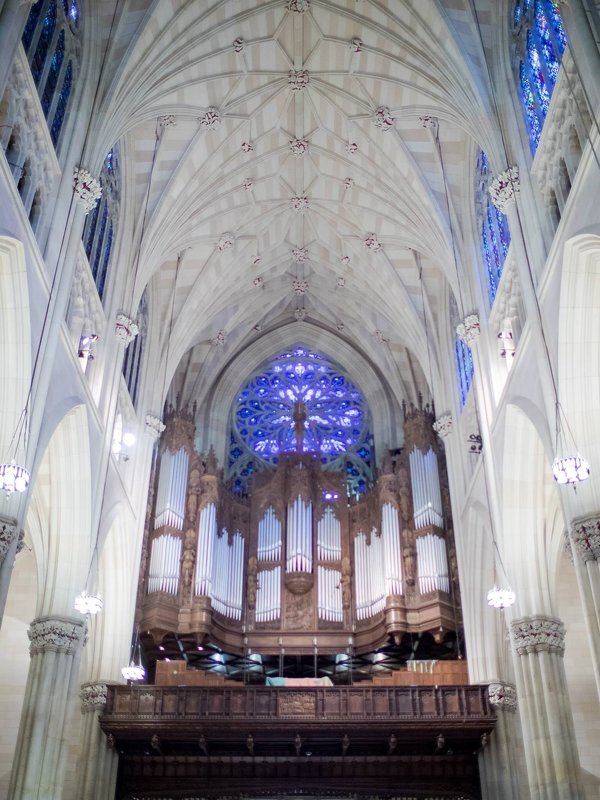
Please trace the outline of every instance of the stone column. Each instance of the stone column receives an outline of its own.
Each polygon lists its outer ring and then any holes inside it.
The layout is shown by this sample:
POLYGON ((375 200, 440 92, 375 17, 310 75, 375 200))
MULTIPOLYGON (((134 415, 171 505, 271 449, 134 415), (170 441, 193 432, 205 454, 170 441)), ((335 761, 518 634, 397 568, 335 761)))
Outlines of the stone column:
POLYGON ((83 718, 80 756, 78 761, 76 797, 80 800, 114 800, 118 762, 118 754, 99 726, 99 718, 103 712, 107 697, 107 683, 94 682, 82 684, 80 692, 83 718))
POLYGON ((524 788, 519 781, 519 746, 522 738, 517 710, 517 696, 514 684, 499 680, 489 683, 488 689, 490 702, 497 714, 497 721, 494 731, 488 740, 483 740, 480 752, 479 764, 483 798, 487 800, 526 800, 524 788))
POLYGON ((19 531, 17 520, 0 517, 0 626, 2 620, 12 572, 16 555, 23 549, 23 530, 19 531))
POLYGON ((532 800, 582 800, 584 796, 580 776, 580 767, 563 663, 565 630, 561 621, 550 616, 538 615, 514 620, 510 626, 517 689, 520 704, 524 746, 530 790, 532 800))
POLYGON ((5 0, 4 3, 0 2, 0 99, 2 98, 11 67, 21 40, 22 33, 34 0, 5 0))
POLYGON ((8 794, 11 800, 31 800, 35 798, 61 798, 69 740, 66 725, 69 702, 73 697, 79 669, 80 656, 86 629, 84 620, 59 617, 44 617, 33 620, 28 632, 31 659, 20 726, 8 794))
POLYGON ((576 67, 577 72, 593 115, 598 113, 600 101, 600 88, 598 84, 597 77, 600 72, 600 54, 582 0, 560 0, 560 8, 565 24, 568 40, 567 46, 576 67))
POLYGON ((585 618, 598 693, 600 698, 600 515, 596 513, 591 515, 573 520, 570 531, 569 542, 580 593, 582 612, 585 618))

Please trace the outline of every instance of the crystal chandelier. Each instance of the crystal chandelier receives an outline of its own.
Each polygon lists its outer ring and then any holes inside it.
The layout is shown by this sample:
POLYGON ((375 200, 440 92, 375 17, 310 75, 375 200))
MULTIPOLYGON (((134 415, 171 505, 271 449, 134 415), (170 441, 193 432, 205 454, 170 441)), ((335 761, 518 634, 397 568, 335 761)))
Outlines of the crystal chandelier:
POLYGON ((0 488, 8 495, 16 492, 21 493, 27 490, 30 479, 30 473, 24 466, 17 465, 13 459, 10 463, 6 463, 0 464, 0 488))
POLYGON ((121 671, 124 679, 128 681, 140 681, 144 680, 145 676, 145 670, 141 664, 136 664, 133 658, 127 667, 123 667, 121 671))
POLYGON ((135 682, 145 680, 146 672, 142 664, 141 653, 141 646, 139 633, 139 629, 136 628, 131 650, 131 658, 128 666, 123 667, 121 670, 122 675, 125 680, 131 682, 135 682))
POLYGON ((555 458, 552 465, 552 472, 555 480, 559 485, 574 484, 587 480, 590 475, 590 468, 587 460, 579 454, 575 456, 567 456, 555 458))
POLYGON ((516 593, 509 588, 500 588, 495 585, 487 594, 487 602, 489 606, 498 609, 504 609, 514 605, 516 598, 516 593))
POLYGON ((94 615, 100 612, 103 607, 103 602, 101 599, 100 595, 89 594, 84 589, 76 598, 74 602, 74 609, 85 615, 94 615))

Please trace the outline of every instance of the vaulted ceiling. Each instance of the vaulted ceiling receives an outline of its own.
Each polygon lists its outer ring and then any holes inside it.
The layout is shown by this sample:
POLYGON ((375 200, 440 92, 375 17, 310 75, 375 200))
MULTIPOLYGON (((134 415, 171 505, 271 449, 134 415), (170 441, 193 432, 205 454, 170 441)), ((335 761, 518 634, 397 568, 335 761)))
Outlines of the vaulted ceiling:
POLYGON ((242 0, 158 0, 151 4, 130 3, 114 32, 103 90, 103 123, 98 148, 121 138, 125 188, 123 202, 131 223, 131 265, 136 303, 147 284, 151 286, 153 314, 160 320, 162 357, 169 360, 168 373, 184 400, 202 400, 228 363, 258 339, 268 337, 263 353, 291 336, 313 345, 337 336, 349 352, 356 351, 387 379, 387 388, 399 399, 414 400, 429 378, 427 335, 432 353, 434 384, 439 380, 447 292, 470 259, 465 209, 472 209, 475 147, 493 147, 481 50, 491 32, 492 10, 478 1, 475 16, 469 0, 242 0))

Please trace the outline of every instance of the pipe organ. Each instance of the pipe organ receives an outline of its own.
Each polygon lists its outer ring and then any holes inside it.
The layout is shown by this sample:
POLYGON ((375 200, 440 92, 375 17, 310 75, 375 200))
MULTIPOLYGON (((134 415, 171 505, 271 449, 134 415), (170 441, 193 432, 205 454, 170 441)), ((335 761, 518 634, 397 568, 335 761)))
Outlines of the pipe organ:
POLYGON ((333 653, 345 652, 350 642, 355 651, 369 651, 405 634, 430 632, 437 637, 444 631, 460 628, 458 584, 446 469, 442 448, 431 427, 433 418, 428 408, 405 409, 403 449, 386 452, 375 484, 357 499, 346 497, 344 473, 322 470, 319 455, 300 451, 281 452, 276 468, 254 472, 250 497, 232 493, 224 484, 214 451, 204 455, 195 452, 193 414, 171 411, 159 447, 158 463, 150 497, 155 507, 148 512, 137 622, 159 640, 168 632, 195 634, 199 643, 206 637, 228 652, 311 653, 315 646, 333 653))

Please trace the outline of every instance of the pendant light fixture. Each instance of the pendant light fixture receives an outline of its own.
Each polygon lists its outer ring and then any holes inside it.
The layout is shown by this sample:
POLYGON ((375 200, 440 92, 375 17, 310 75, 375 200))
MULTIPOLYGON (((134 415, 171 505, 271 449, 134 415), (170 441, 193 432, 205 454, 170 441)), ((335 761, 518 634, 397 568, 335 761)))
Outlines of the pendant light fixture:
POLYGON ((141 643, 140 638, 139 629, 137 626, 131 648, 131 655, 129 664, 121 669, 122 677, 129 682, 138 682, 144 680, 146 673, 145 669, 142 663, 141 652, 141 643))

